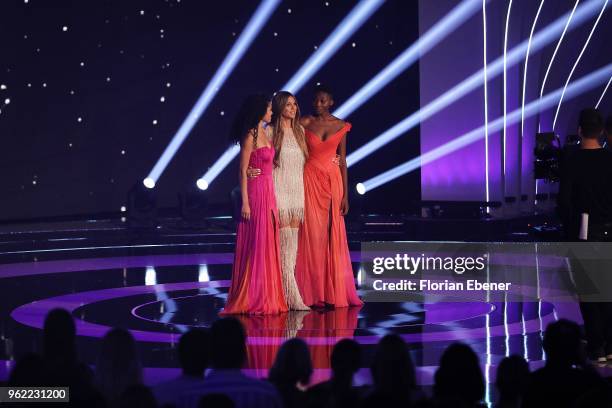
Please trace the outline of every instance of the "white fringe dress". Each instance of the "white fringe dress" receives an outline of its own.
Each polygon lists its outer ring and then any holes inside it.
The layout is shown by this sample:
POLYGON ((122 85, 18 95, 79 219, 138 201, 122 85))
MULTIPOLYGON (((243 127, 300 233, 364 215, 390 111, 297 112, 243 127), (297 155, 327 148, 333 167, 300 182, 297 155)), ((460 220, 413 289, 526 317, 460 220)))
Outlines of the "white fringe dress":
MULTIPOLYGON (((298 228, 289 228, 290 221, 297 219, 302 222, 304 215, 304 192, 303 175, 305 160, 304 154, 297 142, 293 130, 284 128, 284 135, 277 167, 273 171, 273 175, 276 199, 281 226, 287 226, 280 229, 280 247, 283 284, 288 307, 292 310, 306 310, 310 309, 303 303, 295 277, 295 268, 298 246, 298 228)), ((269 127, 270 137, 273 129, 269 127)))

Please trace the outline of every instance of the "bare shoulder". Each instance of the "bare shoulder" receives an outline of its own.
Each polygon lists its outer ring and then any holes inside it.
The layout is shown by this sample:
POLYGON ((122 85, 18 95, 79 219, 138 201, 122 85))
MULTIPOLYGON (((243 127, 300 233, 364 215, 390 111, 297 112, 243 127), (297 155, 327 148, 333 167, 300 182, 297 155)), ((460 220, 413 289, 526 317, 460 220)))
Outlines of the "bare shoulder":
POLYGON ((311 115, 305 115, 307 116, 302 116, 300 119, 300 124, 304 127, 308 127, 308 125, 312 122, 313 118, 311 115))
POLYGON ((343 120, 334 116, 333 117, 333 122, 334 126, 338 126, 343 127, 348 123, 343 120))

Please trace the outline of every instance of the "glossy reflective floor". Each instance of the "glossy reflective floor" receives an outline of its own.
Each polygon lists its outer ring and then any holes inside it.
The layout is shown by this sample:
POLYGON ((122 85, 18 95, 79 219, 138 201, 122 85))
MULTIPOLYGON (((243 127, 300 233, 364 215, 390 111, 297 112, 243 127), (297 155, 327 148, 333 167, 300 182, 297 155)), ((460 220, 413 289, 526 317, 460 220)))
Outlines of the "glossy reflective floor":
MULTIPOLYGON (((184 244, 167 243, 160 247, 145 247, 127 244, 95 246, 84 243, 76 249, 74 240, 68 240, 63 248, 57 241, 55 247, 43 251, 32 249, 0 252, 0 325, 1 351, 0 380, 5 379, 14 359, 26 351, 38 350, 44 316, 51 308, 62 307, 71 311, 77 321, 79 354, 86 363, 94 364, 101 338, 110 327, 118 326, 130 329, 137 341, 144 364, 147 383, 152 384, 176 375, 179 371, 173 350, 181 333, 195 326, 207 327, 215 320, 226 299, 233 254, 229 251, 202 252, 200 247, 185 252, 184 244)), ((248 333, 248 373, 264 377, 280 345, 287 338, 300 337, 309 344, 315 368, 314 382, 329 377, 329 357, 334 344, 339 338, 351 337, 363 345, 364 357, 357 381, 361 383, 370 382, 368 367, 376 343, 386 333, 398 333, 409 343, 418 371, 418 380, 423 386, 431 385, 441 353, 453 341, 465 341, 479 353, 488 383, 493 383, 497 365, 503 357, 513 354, 523 355, 533 368, 541 366, 545 358, 542 348, 542 332, 548 323, 563 317, 582 322, 576 304, 570 302, 554 303, 542 302, 367 303, 360 308, 346 308, 326 311, 292 312, 276 316, 240 317, 248 333)), ((610 367, 599 367, 607 375, 612 374, 610 367)), ((353 259, 358 261, 358 252, 352 252, 353 259)), ((354 262, 354 271, 359 270, 359 262, 354 262)))

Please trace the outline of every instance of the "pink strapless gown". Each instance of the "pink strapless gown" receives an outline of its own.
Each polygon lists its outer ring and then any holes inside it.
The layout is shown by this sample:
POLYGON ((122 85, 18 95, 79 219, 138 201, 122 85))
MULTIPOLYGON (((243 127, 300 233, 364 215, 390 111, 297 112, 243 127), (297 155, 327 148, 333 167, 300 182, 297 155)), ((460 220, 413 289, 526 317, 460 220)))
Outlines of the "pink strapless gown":
POLYGON ((247 180, 247 187, 251 216, 249 221, 241 220, 238 226, 237 238, 231 283, 226 305, 221 314, 273 314, 287 311, 288 309, 283 290, 279 246, 279 236, 278 213, 276 203, 272 173, 275 150, 270 145, 256 149, 252 152, 250 158, 250 167, 261 169, 261 175, 247 180))

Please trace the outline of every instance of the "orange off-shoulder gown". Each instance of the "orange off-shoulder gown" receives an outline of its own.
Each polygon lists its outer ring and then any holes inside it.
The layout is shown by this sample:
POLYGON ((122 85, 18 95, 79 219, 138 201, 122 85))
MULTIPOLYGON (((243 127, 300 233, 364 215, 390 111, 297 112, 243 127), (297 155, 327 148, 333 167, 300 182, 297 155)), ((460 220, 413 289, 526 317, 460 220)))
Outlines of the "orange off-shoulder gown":
POLYGON ((309 151, 309 155, 304 168, 304 185, 305 201, 304 220, 299 234, 298 253, 296 265, 296 278, 304 303, 310 306, 321 306, 332 305, 336 307, 356 306, 364 303, 357 296, 348 246, 344 218, 339 211, 343 195, 343 184, 339 166, 333 162, 338 147, 343 137, 352 127, 347 122, 344 127, 324 141, 307 129, 305 133, 309 151))

